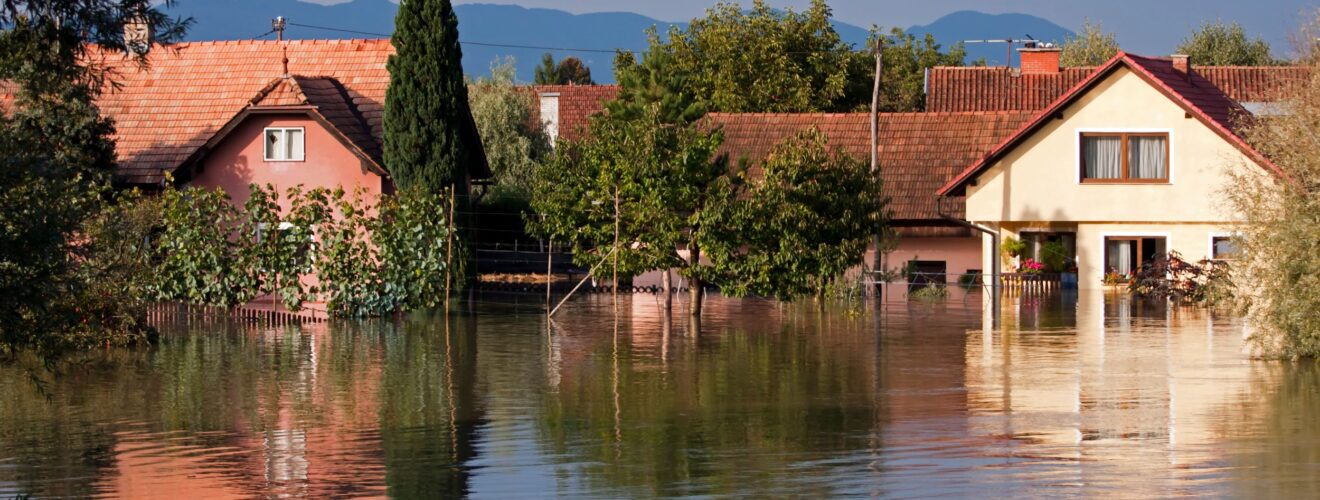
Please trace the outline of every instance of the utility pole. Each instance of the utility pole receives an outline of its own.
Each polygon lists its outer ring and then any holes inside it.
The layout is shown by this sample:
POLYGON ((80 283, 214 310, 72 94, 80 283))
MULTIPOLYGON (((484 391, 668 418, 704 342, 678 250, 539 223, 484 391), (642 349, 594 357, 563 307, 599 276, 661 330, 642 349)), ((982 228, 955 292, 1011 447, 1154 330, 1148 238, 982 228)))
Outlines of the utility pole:
POLYGON ((286 25, 286 19, 282 16, 277 16, 272 22, 272 26, 273 30, 277 33, 277 41, 283 41, 283 36, 286 25))
MULTIPOLYGON (((878 154, 878 111, 882 74, 883 36, 877 36, 875 48, 875 68, 872 99, 870 111, 870 168, 873 175, 877 175, 879 171, 878 154)), ((873 251, 871 267, 873 281, 877 298, 882 298, 884 284, 878 279, 877 273, 881 271, 881 235, 877 233, 872 236, 872 247, 873 251)), ((875 193, 874 196, 881 196, 883 193, 875 193)))

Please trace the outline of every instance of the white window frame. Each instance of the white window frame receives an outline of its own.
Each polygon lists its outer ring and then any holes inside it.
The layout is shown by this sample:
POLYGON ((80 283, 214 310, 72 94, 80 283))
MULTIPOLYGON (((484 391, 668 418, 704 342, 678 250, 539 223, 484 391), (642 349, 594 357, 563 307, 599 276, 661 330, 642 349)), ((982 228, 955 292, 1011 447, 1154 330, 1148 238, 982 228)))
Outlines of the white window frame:
POLYGON ((301 162, 305 161, 306 153, 306 132, 305 127, 266 127, 263 131, 263 141, 262 143, 264 160, 268 162, 301 162), (267 143, 267 138, 271 132, 277 131, 281 132, 281 136, 287 143, 289 134, 287 132, 293 130, 299 131, 303 144, 300 157, 283 159, 277 158, 270 157, 270 149, 267 143))
POLYGON ((1123 128, 1079 128, 1074 130, 1073 137, 1074 148, 1073 161, 1073 170, 1076 185, 1099 186, 1170 186, 1175 184, 1175 158, 1177 158, 1175 131, 1170 128, 1123 128), (1168 183, 1083 183, 1082 170, 1083 136, 1088 133, 1097 134, 1117 134, 1126 133, 1143 134, 1147 133, 1152 134, 1158 133, 1167 134, 1169 156, 1167 160, 1168 164, 1168 183))

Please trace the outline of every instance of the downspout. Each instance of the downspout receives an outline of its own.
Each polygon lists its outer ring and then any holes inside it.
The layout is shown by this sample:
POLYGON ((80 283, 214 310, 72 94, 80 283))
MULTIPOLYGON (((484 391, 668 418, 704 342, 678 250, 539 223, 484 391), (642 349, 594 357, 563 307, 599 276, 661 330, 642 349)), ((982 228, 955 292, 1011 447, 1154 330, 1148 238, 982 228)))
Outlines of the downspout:
POLYGON ((1001 311, 1001 274, 1000 237, 999 232, 990 228, 951 216, 943 212, 942 203, 945 198, 944 196, 936 196, 936 212, 940 218, 981 233, 990 235, 992 239, 991 255, 992 259, 991 274, 992 279, 990 290, 992 297, 993 318, 996 326, 1000 325, 1001 311))

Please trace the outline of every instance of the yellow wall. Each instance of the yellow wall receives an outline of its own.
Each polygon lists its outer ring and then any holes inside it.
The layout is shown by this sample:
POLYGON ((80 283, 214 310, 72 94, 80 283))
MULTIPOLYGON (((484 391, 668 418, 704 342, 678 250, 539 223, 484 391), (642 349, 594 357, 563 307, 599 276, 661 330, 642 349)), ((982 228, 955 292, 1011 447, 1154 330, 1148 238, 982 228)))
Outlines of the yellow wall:
POLYGON ((980 176, 977 186, 968 186, 967 219, 973 221, 1069 221, 1222 222, 1231 218, 1220 194, 1232 169, 1250 168, 1263 173, 1246 156, 1195 118, 1188 118, 1182 108, 1126 68, 1121 68, 1063 111, 1063 120, 1053 119, 980 176), (1170 184, 1153 185, 1083 185, 1079 183, 1080 131, 1152 131, 1170 133, 1170 184))
MULTIPOLYGON (((1002 236, 1017 236, 1024 227, 1047 227, 1077 232, 1079 284, 1082 288, 1099 288, 1104 274, 1103 236, 1167 236, 1167 249, 1180 252, 1189 262, 1207 257, 1210 236, 1228 234, 1236 217, 1230 212, 1222 193, 1229 185, 1232 171, 1268 175, 1244 154, 1127 68, 1120 68, 1064 110, 1061 119, 1052 120, 978 177, 976 186, 968 186, 967 219, 1000 230, 1002 236), (1105 131, 1167 132, 1170 139, 1170 182, 1164 185, 1080 184, 1080 133, 1105 131)), ((986 236, 983 266, 990 267, 990 245, 986 236)), ((1012 263, 1004 262, 1004 272, 1012 271, 1012 263)))

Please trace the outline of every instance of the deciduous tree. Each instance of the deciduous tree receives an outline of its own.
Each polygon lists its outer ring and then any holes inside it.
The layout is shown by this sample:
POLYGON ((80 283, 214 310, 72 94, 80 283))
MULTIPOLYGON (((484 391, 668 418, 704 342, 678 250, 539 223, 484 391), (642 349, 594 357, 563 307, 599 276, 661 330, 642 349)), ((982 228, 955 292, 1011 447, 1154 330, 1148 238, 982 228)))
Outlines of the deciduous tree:
POLYGON ((1120 49, 1114 33, 1103 31, 1100 25, 1085 21, 1080 32, 1069 38, 1061 45, 1060 63, 1061 67, 1089 67, 1098 66, 1104 63, 1114 56, 1120 49))
POLYGON ((1178 53, 1188 55, 1194 64, 1222 66, 1240 65, 1247 66, 1273 65, 1278 63, 1271 55, 1271 46, 1261 38, 1249 39, 1243 27, 1238 22, 1228 23, 1216 21, 1206 23, 1194 31, 1175 49, 1178 53))
POLYGON ((536 103, 535 95, 514 87, 515 66, 512 57, 492 64, 490 77, 476 79, 470 85, 469 97, 473 115, 495 182, 495 195, 525 200, 531 192, 534 171, 550 154, 550 143, 543 126, 532 113, 536 103))
POLYGON ((577 57, 569 56, 556 63, 552 54, 544 53, 541 63, 534 71, 534 82, 538 85, 565 85, 569 84, 586 85, 591 85, 595 83, 591 75, 591 70, 577 57))

